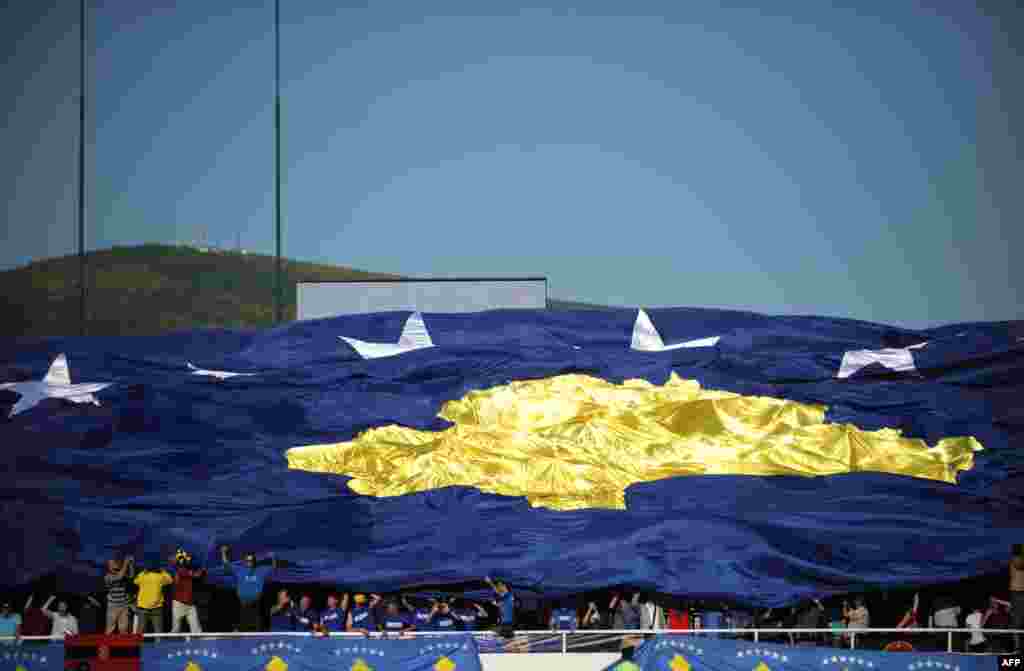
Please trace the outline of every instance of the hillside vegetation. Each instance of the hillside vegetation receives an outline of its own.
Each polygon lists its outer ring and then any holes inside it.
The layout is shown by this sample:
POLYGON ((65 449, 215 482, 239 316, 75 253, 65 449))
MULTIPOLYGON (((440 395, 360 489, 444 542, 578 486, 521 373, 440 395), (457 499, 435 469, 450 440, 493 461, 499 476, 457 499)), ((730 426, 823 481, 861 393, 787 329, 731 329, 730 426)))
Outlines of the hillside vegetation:
MULTIPOLYGON (((87 255, 87 311, 89 335, 141 335, 204 327, 265 327, 273 324, 273 305, 275 261, 273 256, 225 251, 204 252, 187 246, 145 245, 93 251, 87 255)), ((26 266, 0 273, 0 315, 0 336, 31 337, 79 334, 80 317, 79 258, 73 255, 36 261, 26 266)), ((400 276, 316 263, 283 260, 285 319, 294 320, 296 312, 296 283, 306 281, 344 281, 375 279, 396 279, 400 276)), ((551 301, 550 309, 578 309, 597 308, 586 304, 551 301)))

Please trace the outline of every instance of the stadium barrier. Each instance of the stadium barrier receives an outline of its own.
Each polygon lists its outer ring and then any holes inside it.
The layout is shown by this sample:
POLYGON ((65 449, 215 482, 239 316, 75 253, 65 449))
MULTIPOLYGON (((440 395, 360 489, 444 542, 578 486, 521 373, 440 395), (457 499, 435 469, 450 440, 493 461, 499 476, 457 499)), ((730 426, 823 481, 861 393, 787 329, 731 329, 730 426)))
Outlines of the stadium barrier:
MULTIPOLYGON (((907 642, 918 652, 932 652, 963 653, 966 642, 973 633, 981 633, 990 641, 1006 643, 1001 650, 974 654, 997 654, 1013 650, 1013 636, 1024 636, 1024 630, 955 628, 939 629, 918 628, 912 629, 882 628, 856 629, 806 628, 762 628, 756 629, 643 630, 579 630, 575 631, 517 630, 511 638, 504 638, 491 631, 462 632, 411 632, 401 635, 406 638, 433 638, 472 633, 483 654, 610 652, 621 648, 624 641, 641 642, 646 637, 657 635, 688 637, 709 637, 791 645, 812 645, 858 650, 858 641, 872 640, 876 645, 869 649, 882 650, 877 643, 907 642), (927 649, 924 644, 914 645, 915 640, 932 642, 943 639, 945 649, 927 649)), ((143 638, 158 643, 161 639, 210 640, 253 637, 308 638, 322 635, 306 632, 211 632, 147 633, 143 638)), ((10 644, 22 641, 60 641, 62 636, 0 636, 0 644, 10 644)), ((330 633, 329 637, 382 639, 400 637, 395 634, 373 633, 368 636, 357 633, 330 633)))

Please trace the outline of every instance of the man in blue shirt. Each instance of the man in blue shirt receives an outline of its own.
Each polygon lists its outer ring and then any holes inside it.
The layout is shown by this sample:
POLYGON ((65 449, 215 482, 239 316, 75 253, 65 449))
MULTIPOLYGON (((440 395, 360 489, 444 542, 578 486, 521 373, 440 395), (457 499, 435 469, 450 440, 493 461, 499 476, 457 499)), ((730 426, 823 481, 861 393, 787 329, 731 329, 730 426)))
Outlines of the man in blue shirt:
POLYGON ((276 558, 271 554, 272 563, 271 567, 256 565, 256 557, 254 553, 250 552, 245 555, 244 563, 240 566, 232 565, 228 557, 229 548, 225 545, 221 547, 222 561, 227 570, 237 581, 236 590, 241 603, 239 631, 256 632, 262 630, 262 619, 260 609, 260 601, 267 577, 277 568, 276 558))
POLYGON ((387 604, 386 611, 381 619, 381 630, 390 634, 401 634, 415 629, 415 627, 411 622, 409 616, 401 612, 397 601, 389 600, 387 604))
POLYGON ((328 595, 327 602, 328 607, 320 616, 320 624, 328 633, 337 632, 344 632, 346 625, 346 613, 348 605, 348 594, 345 594, 339 606, 339 600, 337 594, 332 593, 328 595))
POLYGON ((300 607, 295 617, 296 627, 296 631, 313 631, 315 627, 320 621, 320 615, 317 610, 313 608, 312 596, 306 594, 301 597, 300 602, 300 607))
POLYGON ((432 631, 442 632, 461 631, 461 622, 454 615, 447 600, 442 600, 435 605, 435 609, 430 622, 432 631))
POLYGON ((454 612, 456 616, 461 622, 465 631, 475 631, 478 627, 478 621, 487 617, 487 612, 481 605, 474 602, 466 602, 466 607, 454 612))
POLYGON ((413 623, 417 631, 430 631, 430 620, 433 610, 429 607, 414 607, 404 595, 401 600, 405 607, 413 616, 413 623))
POLYGON ((270 626, 272 632, 291 631, 295 631, 295 607, 287 590, 282 589, 278 593, 278 602, 270 609, 270 626))
POLYGON ((350 632, 357 632, 362 633, 367 636, 371 633, 377 630, 376 620, 374 610, 381 598, 377 595, 371 595, 371 600, 368 605, 365 594, 355 594, 353 600, 354 604, 348 615, 346 626, 346 630, 350 632))
POLYGON ((499 608, 499 630, 505 638, 510 638, 514 632, 515 620, 515 601, 514 596, 507 584, 502 581, 493 582, 489 576, 484 579, 490 587, 495 591, 496 598, 492 603, 499 608))
POLYGON ((559 607, 553 609, 550 620, 550 626, 553 630, 564 631, 575 631, 578 626, 578 619, 576 610, 568 607, 564 604, 559 604, 559 607))

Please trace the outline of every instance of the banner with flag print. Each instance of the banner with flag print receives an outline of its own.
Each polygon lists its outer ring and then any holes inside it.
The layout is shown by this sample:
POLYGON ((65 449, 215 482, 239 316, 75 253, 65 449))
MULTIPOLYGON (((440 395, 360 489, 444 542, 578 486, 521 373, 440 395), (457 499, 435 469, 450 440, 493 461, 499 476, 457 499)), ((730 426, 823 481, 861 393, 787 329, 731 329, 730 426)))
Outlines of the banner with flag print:
POLYGON ((677 308, 566 312, 509 310, 461 314, 376 313, 293 323, 262 331, 190 331, 151 337, 77 337, 0 341, 0 487, 6 493, 0 535, 20 540, 6 555, 0 582, 21 584, 55 571, 70 591, 94 590, 112 555, 134 555, 141 564, 160 565, 180 547, 221 586, 232 584, 218 548, 279 560, 273 581, 345 585, 369 592, 392 592, 413 586, 479 582, 487 575, 507 581, 517 594, 571 594, 620 586, 770 607, 871 588, 905 588, 1005 571, 1011 546, 1024 536, 1024 322, 964 324, 917 330, 826 317, 775 317, 744 312, 677 308))
POLYGON ((64 647, 62 642, 50 642, 24 641, 19 645, 0 645, 0 671, 58 671, 64 668, 64 647))
POLYGON ((241 640, 210 640, 168 644, 148 645, 143 649, 142 666, 146 670, 172 671, 480 671, 479 651, 469 635, 411 639, 297 638, 277 639, 248 638, 241 640))
MULTIPOLYGON (((822 647, 798 647, 717 639, 698 638, 685 635, 660 635, 644 642, 635 652, 633 662, 644 671, 993 671, 997 671, 997 657, 940 653, 888 652, 852 650, 822 647)), ((619 666, 616 662, 604 671, 613 671, 619 666)))

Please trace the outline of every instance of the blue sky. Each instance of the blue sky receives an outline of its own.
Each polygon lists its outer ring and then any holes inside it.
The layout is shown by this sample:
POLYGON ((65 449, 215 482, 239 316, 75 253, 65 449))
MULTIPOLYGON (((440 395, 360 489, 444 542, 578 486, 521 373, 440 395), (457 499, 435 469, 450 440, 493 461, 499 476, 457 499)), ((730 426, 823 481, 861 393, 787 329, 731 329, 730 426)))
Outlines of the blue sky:
MULTIPOLYGON (((735 307, 774 313, 818 313, 917 326, 954 321, 1024 318, 1024 271, 1014 255, 1024 244, 1019 115, 1024 106, 1012 73, 1024 65, 1017 48, 1020 16, 951 2, 943 12, 910 2, 824 3, 601 2, 527 4, 435 1, 354 3, 282 0, 284 255, 412 276, 547 275, 552 296, 607 304, 735 307)), ((193 241, 206 234, 213 243, 273 252, 272 2, 93 0, 90 27, 88 246, 193 241)), ((76 250, 77 3, 19 2, 0 11, 0 74, 13 94, 1 100, 0 196, 5 206, 1 268, 76 250)))

